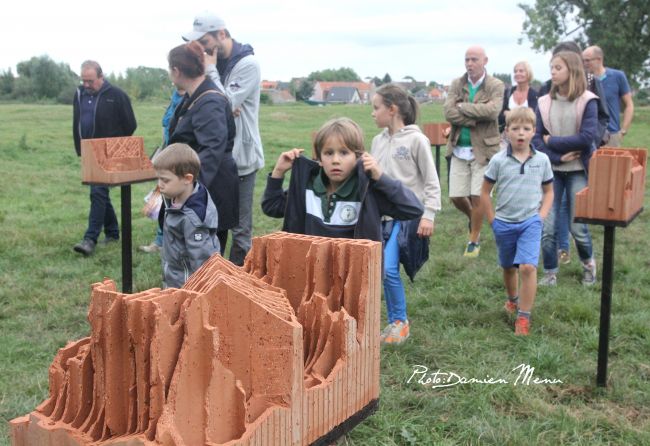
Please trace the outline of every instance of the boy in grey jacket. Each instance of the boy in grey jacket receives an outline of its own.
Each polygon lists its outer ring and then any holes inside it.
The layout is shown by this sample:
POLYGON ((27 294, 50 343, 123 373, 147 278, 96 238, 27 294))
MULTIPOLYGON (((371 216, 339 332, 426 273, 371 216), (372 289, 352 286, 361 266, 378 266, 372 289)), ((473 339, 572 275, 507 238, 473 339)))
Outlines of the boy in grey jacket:
POLYGON ((216 234, 218 223, 217 210, 206 188, 197 181, 200 168, 200 161, 196 152, 188 144, 176 143, 167 147, 152 160, 158 179, 158 185, 164 200, 163 247, 162 252, 163 288, 174 287, 180 289, 194 271, 196 271, 214 252, 219 252, 220 246, 216 234))

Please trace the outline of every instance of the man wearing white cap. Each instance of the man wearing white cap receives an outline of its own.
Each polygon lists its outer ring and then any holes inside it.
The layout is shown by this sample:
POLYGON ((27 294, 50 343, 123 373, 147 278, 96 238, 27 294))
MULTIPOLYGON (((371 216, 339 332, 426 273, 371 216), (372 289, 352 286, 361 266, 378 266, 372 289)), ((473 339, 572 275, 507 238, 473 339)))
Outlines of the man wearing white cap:
POLYGON ((257 169, 264 167, 264 158, 258 123, 261 77, 260 68, 251 45, 241 44, 232 38, 222 18, 210 12, 205 12, 196 16, 192 31, 182 36, 185 41, 197 40, 205 50, 206 73, 225 94, 229 99, 235 116, 236 132, 233 150, 233 156, 237 164, 240 179, 239 190, 239 224, 232 230, 233 240, 229 258, 235 264, 242 265, 245 257, 251 246, 252 230, 252 216, 253 194, 257 169))

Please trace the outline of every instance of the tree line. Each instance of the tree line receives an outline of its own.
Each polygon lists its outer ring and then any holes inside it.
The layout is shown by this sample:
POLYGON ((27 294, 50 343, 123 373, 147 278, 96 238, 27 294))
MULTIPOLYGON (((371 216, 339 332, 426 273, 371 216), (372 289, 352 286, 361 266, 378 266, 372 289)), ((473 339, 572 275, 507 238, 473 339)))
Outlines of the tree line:
MULTIPOLYGON (((10 69, 0 72, 0 100, 14 100, 24 102, 51 101, 63 104, 72 104, 75 89, 80 85, 80 76, 72 71, 68 64, 55 62, 48 55, 43 55, 18 63, 16 67, 17 75, 10 69)), ((121 88, 134 100, 142 100, 158 98, 168 100, 171 94, 172 87, 167 70, 141 66, 136 68, 128 68, 124 75, 107 74, 105 79, 121 88)))

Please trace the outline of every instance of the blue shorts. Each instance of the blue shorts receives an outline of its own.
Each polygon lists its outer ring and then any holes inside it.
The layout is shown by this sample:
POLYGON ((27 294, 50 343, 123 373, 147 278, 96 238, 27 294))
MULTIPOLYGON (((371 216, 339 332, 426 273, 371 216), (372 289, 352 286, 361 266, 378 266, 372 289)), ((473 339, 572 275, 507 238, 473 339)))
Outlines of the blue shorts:
POLYGON ((501 267, 506 268, 517 267, 521 264, 529 264, 537 267, 539 259, 543 221, 538 214, 522 222, 515 223, 511 223, 496 219, 493 220, 492 227, 494 234, 497 247, 499 263, 501 267))

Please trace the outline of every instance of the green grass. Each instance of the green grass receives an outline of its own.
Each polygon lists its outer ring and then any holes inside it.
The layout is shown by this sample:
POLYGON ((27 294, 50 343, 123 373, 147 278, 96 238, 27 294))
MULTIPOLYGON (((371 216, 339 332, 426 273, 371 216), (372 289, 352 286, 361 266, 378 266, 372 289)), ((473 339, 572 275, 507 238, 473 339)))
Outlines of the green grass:
MULTIPOLYGON (((648 248, 650 212, 644 212, 629 228, 617 230, 614 289, 609 362, 609 388, 595 387, 598 340, 600 287, 585 289, 580 284, 580 267, 575 260, 561 270, 558 288, 540 290, 533 315, 532 336, 526 339, 514 338, 511 323, 501 309, 504 293, 491 232, 484 227, 481 257, 467 260, 461 256, 466 240, 466 219, 444 198, 431 243, 431 258, 412 284, 406 281, 412 337, 403 347, 382 349, 380 409, 342 441, 351 445, 395 445, 650 444, 650 284, 648 248), (563 384, 527 386, 471 384, 442 389, 407 382, 417 364, 479 380, 488 376, 514 380, 513 368, 523 363, 533 366, 537 377, 563 380, 563 384)), ((79 161, 74 152, 71 134, 71 108, 66 106, 0 104, 0 444, 7 444, 7 421, 34 409, 48 394, 48 367, 58 348, 88 334, 87 311, 91 284, 108 277, 121 282, 120 246, 99 247, 92 258, 83 258, 70 250, 86 229, 89 189, 80 184, 79 161)), ((311 134, 328 118, 347 115, 362 125, 368 145, 378 131, 371 120, 369 106, 308 107, 307 105, 262 107, 260 122, 266 157, 266 170, 257 177, 254 233, 259 235, 280 229, 281 221, 262 216, 259 205, 265 177, 280 151, 295 147, 310 148, 311 134)), ((136 133, 143 136, 149 152, 160 142, 160 120, 166 104, 135 104, 139 125, 136 133)), ((151 242, 155 231, 153 222, 139 215, 139 208, 152 183, 133 185, 133 247, 151 242)), ((160 266, 157 257, 134 251, 134 290, 146 289, 160 285, 160 266)), ((645 148, 650 140, 650 108, 640 108, 625 144, 645 148)), ((442 120, 440 105, 423 106, 421 122, 442 120)), ((603 228, 592 227, 597 260, 601 266, 603 228)), ((446 198, 446 168, 443 160, 442 184, 446 198)), ((113 190, 113 201, 119 209, 119 189, 113 190)))

